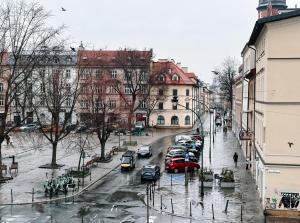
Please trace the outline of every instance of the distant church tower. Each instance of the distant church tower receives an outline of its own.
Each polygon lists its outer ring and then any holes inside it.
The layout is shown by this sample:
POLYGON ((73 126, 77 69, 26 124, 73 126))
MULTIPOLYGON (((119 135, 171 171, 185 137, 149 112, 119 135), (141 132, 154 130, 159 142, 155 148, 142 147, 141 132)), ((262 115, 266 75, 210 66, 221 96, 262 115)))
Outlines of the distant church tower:
POLYGON ((258 14, 258 18, 262 18, 278 14, 278 10, 282 10, 287 8, 286 1, 287 0, 259 0, 259 4, 257 8, 258 14))

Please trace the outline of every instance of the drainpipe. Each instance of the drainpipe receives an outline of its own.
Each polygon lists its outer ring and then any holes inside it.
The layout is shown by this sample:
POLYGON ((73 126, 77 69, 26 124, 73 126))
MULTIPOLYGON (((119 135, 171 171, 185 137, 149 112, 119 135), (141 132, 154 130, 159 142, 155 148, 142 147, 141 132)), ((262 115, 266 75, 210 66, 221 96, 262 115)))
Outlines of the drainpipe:
MULTIPOLYGON (((254 103, 254 107, 253 120, 254 120, 253 125, 254 132, 253 133, 253 141, 252 145, 256 152, 255 140, 255 136, 256 122, 255 117, 257 116, 255 115, 256 109, 256 74, 255 72, 254 81, 254 100, 253 98, 254 103)), ((255 47, 256 46, 248 45, 248 47, 254 50, 255 54, 255 70, 256 68, 256 63, 257 55, 257 51, 255 47)), ((252 158, 251 149, 250 152, 250 163, 252 163, 252 158)), ((255 159, 255 156, 254 157, 255 159)), ((253 174, 254 176, 254 173, 253 174)))

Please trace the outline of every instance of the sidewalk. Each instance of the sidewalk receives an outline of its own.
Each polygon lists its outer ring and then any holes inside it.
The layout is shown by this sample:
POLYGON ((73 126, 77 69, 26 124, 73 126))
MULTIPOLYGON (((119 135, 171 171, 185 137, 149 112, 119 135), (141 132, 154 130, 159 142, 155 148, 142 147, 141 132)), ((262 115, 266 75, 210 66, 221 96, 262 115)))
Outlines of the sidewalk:
MULTIPOLYGON (((205 137, 204 152, 204 168, 211 168, 215 173, 220 174, 223 168, 225 167, 234 171, 234 176, 236 184, 234 189, 220 188, 216 181, 212 188, 204 188, 204 198, 202 199, 200 195, 200 182, 197 174, 190 179, 187 188, 184 184, 184 174, 168 174, 163 174, 159 182, 160 188, 156 190, 155 197, 156 203, 153 208, 160 213, 160 200, 162 194, 163 202, 163 212, 169 215, 173 215, 172 219, 177 217, 189 218, 202 222, 209 222, 213 221, 212 204, 214 207, 214 214, 215 218, 214 222, 241 222, 241 206, 243 209, 243 221, 257 223, 264 222, 264 217, 257 193, 254 181, 251 176, 251 174, 246 168, 246 162, 237 140, 232 132, 223 133, 222 128, 218 128, 215 137, 215 142, 211 144, 211 163, 209 157, 209 135, 205 137), (238 168, 234 166, 233 155, 236 151, 239 157, 238 168), (224 212, 227 200, 229 201, 228 212, 224 212), (172 197, 174 214, 172 214, 171 201, 172 197), (192 208, 192 217, 190 217, 190 204, 192 208), (171 188, 171 175, 173 180, 173 185, 171 188)), ((209 132, 209 116, 205 116, 204 130, 209 132)))
MULTIPOLYGON (((46 202, 50 199, 44 195, 44 188, 43 186, 47 179, 55 178, 65 173, 65 170, 78 165, 79 155, 78 149, 72 146, 77 139, 78 141, 78 135, 68 137, 63 142, 58 145, 57 163, 65 165, 60 169, 53 170, 49 169, 42 169, 37 167, 50 162, 51 156, 51 147, 47 141, 34 133, 17 133, 12 136, 14 142, 14 146, 9 146, 3 145, 3 163, 9 166, 11 162, 9 156, 14 155, 19 165, 19 172, 16 174, 12 173, 14 179, 4 184, 0 184, 0 205, 11 204, 11 191, 12 189, 13 200, 13 204, 21 204, 32 203, 32 192, 34 187, 34 202, 46 202)), ((120 165, 120 159, 123 153, 119 152, 118 154, 114 155, 112 161, 108 163, 100 163, 91 169, 91 180, 89 175, 84 180, 85 184, 82 187, 82 180, 78 191, 74 193, 75 195, 80 193, 112 171, 120 165)), ((143 144, 149 144, 156 140, 165 136, 176 134, 176 130, 163 130, 155 129, 147 136, 132 136, 132 141, 136 140, 138 144, 134 147, 128 147, 132 150, 137 150, 138 147, 143 144)), ((89 138, 89 148, 85 162, 89 161, 94 154, 100 154, 100 147, 96 135, 93 135, 93 137, 89 138)), ((118 146, 119 142, 118 136, 111 135, 106 145, 106 153, 114 146, 118 146)), ((129 136, 121 136, 121 146, 124 140, 129 140, 129 136)), ((53 196, 53 199, 65 199, 65 195, 60 195, 57 197, 53 196)), ((67 196, 72 196, 72 192, 68 192, 67 196)), ((179 133, 185 130, 180 130, 179 133)))

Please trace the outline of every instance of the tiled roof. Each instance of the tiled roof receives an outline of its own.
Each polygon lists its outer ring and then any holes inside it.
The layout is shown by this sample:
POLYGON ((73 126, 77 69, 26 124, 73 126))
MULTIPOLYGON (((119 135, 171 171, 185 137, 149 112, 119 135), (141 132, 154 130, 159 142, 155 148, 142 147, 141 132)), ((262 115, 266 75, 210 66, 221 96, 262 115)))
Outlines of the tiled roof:
MULTIPOLYGON (((159 62, 153 62, 152 67, 152 72, 157 74, 154 75, 158 77, 160 76, 158 75, 164 75, 165 79, 164 83, 171 85, 193 85, 197 82, 197 78, 195 74, 193 73, 185 72, 178 66, 173 62, 171 61, 166 61, 162 62, 158 61, 159 62), (172 80, 172 78, 175 74, 179 77, 178 80, 172 80)), ((157 81, 158 85, 161 81, 157 81)))

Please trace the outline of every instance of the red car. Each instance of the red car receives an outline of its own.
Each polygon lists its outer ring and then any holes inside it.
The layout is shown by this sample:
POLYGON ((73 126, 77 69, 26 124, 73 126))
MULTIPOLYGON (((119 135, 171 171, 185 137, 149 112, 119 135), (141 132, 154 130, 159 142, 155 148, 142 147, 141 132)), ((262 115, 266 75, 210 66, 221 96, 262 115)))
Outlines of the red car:
POLYGON ((165 169, 169 172, 175 172, 173 173, 183 172, 185 171, 185 167, 188 167, 188 171, 194 170, 198 170, 200 167, 200 165, 198 163, 190 161, 187 162, 186 163, 184 158, 174 158, 167 160, 165 165, 165 169))

